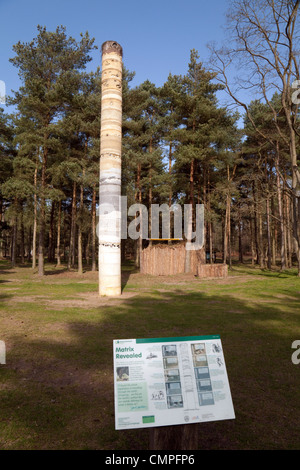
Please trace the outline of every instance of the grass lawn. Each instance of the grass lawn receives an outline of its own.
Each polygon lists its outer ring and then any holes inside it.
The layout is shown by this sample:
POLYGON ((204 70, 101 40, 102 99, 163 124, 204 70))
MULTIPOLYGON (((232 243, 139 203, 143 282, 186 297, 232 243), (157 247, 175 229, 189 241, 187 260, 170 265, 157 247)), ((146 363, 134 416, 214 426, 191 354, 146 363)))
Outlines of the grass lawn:
POLYGON ((126 266, 123 272, 123 296, 117 299, 99 299, 97 274, 88 271, 81 275, 48 265, 43 280, 27 266, 10 269, 8 261, 0 261, 0 340, 5 341, 7 350, 6 365, 0 366, 0 449, 59 449, 148 450, 149 430, 114 431, 113 368, 112 339, 184 336, 220 334, 222 342, 236 416, 235 420, 199 424, 200 428, 199 449, 300 449, 300 365, 294 365, 291 360, 293 340, 300 340, 300 281, 295 271, 269 272, 243 265, 234 266, 226 280, 200 280, 191 275, 160 277, 143 276, 126 266))

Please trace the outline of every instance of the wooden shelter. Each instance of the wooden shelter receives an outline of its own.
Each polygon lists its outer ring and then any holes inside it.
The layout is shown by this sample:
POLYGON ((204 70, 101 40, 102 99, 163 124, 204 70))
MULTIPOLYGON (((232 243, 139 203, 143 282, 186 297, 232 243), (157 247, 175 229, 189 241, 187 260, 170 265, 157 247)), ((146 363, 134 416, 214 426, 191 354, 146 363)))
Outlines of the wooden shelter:
MULTIPOLYGON (((175 245, 159 243, 160 244, 153 244, 143 249, 140 258, 140 272, 143 274, 148 274, 156 276, 183 274, 185 271, 185 259, 186 253, 185 244, 173 244, 175 245)), ((227 277, 228 272, 228 268, 226 264, 206 264, 206 258, 205 250, 191 250, 191 272, 195 275, 201 278, 220 278, 227 277)))

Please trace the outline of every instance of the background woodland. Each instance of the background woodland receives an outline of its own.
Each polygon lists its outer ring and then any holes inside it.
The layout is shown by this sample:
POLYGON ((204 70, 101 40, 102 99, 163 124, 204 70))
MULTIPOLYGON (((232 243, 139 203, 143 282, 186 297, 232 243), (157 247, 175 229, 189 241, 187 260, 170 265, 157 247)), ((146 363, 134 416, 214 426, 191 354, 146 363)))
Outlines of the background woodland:
MULTIPOLYGON (((128 196, 128 204, 141 203, 149 207, 153 204, 205 204, 205 242, 208 262, 220 261, 230 265, 233 261, 257 263, 260 267, 270 269, 277 264, 282 270, 296 265, 300 273, 299 225, 300 221, 299 184, 299 116, 294 84, 299 78, 298 1, 234 1, 228 15, 228 27, 231 43, 220 48, 212 43, 210 64, 204 65, 196 49, 191 49, 185 75, 169 75, 161 88, 147 80, 132 88, 133 71, 123 69, 123 123, 122 194, 128 196), (232 105, 238 105, 242 112, 238 114, 236 106, 221 106, 218 97, 222 90, 228 92, 232 105), (242 89, 253 92, 253 99, 246 103, 240 98, 242 89), (237 82, 228 71, 233 65, 239 69, 237 82)), ((13 47, 14 56, 11 61, 18 71, 23 86, 7 99, 15 111, 6 113, 0 108, 0 256, 11 259, 11 264, 30 262, 43 277, 46 262, 64 263, 70 269, 97 271, 98 246, 96 233, 99 177, 101 98, 101 72, 98 67, 92 72, 85 71, 96 42, 87 34, 81 34, 79 42, 68 36, 65 27, 58 27, 53 33, 38 25, 36 37, 29 43, 18 43, 13 47)), ((122 249, 123 259, 132 258, 138 264, 141 245, 138 241, 125 240, 122 249)))

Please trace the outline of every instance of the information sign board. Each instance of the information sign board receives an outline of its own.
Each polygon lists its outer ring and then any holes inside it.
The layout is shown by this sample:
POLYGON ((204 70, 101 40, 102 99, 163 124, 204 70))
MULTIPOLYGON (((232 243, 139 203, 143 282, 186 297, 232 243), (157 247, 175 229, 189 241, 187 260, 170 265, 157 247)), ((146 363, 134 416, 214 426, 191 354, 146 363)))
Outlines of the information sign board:
POLYGON ((113 340, 114 366, 115 424, 116 430, 165 426, 230 419, 235 417, 221 340, 219 334, 209 336, 202 336, 170 338, 131 339, 113 340))

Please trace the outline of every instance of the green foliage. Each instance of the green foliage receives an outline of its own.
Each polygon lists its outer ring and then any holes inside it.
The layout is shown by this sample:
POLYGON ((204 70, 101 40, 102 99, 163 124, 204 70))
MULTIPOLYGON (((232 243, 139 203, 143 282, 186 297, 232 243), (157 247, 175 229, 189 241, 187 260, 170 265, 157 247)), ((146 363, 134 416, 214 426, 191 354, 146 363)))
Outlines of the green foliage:
MULTIPOLYGON (((214 74, 204 67, 196 50, 192 48, 185 75, 169 75, 163 86, 159 87, 147 80, 135 87, 130 87, 134 74, 123 66, 123 138, 122 161, 122 194, 127 195, 129 205, 139 201, 145 204, 201 203, 205 205, 206 240, 214 236, 214 244, 221 250, 222 226, 228 214, 233 231, 241 215, 248 224, 254 203, 253 184, 258 184, 260 191, 274 198, 275 192, 270 189, 275 166, 274 143, 278 141, 280 150, 280 170, 289 176, 285 118, 282 113, 280 94, 275 94, 270 100, 274 112, 257 100, 248 107, 260 133, 254 132, 252 123, 244 118, 244 129, 238 129, 239 115, 218 104, 217 94, 224 87, 216 82, 214 74)), ((98 196, 101 104, 101 73, 99 69, 87 73, 86 66, 91 61, 90 52, 96 47, 88 32, 77 41, 66 34, 66 29, 62 26, 51 32, 38 25, 36 37, 29 43, 18 43, 13 48, 15 55, 10 61, 17 69, 23 84, 10 101, 17 107, 17 112, 10 117, 0 110, 0 151, 1 157, 0 202, 7 221, 19 227, 21 218, 27 232, 31 230, 36 216, 47 237, 39 242, 40 246, 53 245, 60 226, 67 252, 72 243, 76 249, 75 233, 78 228, 84 235, 82 244, 87 247, 87 254, 94 235, 95 215, 98 196)), ((260 196, 261 205, 266 201, 260 196)))

